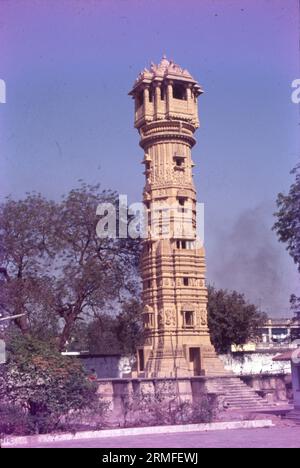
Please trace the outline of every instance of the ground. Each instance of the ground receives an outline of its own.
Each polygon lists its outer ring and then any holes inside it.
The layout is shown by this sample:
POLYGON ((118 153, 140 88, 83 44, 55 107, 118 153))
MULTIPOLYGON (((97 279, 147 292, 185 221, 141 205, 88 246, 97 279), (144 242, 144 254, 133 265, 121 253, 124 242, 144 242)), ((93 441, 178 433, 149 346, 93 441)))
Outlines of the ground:
POLYGON ((91 439, 79 441, 71 441, 37 445, 30 448, 44 448, 48 447, 67 448, 300 448, 300 426, 294 427, 278 427, 263 429, 246 429, 203 432, 181 433, 135 436, 129 436, 106 438, 91 439))

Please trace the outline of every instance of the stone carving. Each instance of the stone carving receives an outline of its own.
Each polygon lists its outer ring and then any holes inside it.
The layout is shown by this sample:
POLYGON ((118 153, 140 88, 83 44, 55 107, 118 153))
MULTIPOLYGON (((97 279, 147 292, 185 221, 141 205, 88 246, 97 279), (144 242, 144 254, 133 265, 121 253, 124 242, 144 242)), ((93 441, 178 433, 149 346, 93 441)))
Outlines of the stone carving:
POLYGON ((168 326, 175 327, 176 325, 176 317, 175 310, 170 309, 166 309, 165 314, 165 324, 168 326))
POLYGON ((202 308, 203 309, 200 309, 201 325, 203 326, 207 326, 207 312, 206 308, 202 308))
POLYGON ((185 79, 188 78, 194 80, 188 70, 182 68, 177 64, 171 60, 169 61, 164 54, 159 64, 151 63, 150 70, 146 68, 140 73, 135 81, 135 84, 145 79, 152 80, 157 77, 162 78, 168 75, 178 75, 185 79))
POLYGON ((151 337, 148 336, 145 340, 145 342, 144 342, 146 346, 151 346, 153 342, 151 337))
POLYGON ((206 309, 201 309, 197 311, 196 316, 196 326, 199 327, 206 327, 207 325, 207 314, 206 309))

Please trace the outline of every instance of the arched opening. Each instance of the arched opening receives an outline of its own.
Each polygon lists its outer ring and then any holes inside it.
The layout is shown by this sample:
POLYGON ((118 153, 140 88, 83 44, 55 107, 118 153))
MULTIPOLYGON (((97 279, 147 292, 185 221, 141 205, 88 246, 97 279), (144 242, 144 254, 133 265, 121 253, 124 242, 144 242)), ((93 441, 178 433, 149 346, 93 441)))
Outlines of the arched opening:
POLYGON ((141 107, 143 104, 143 91, 139 92, 136 96, 136 100, 137 108, 141 107))
POLYGON ((175 83, 173 86, 173 97, 174 99, 185 100, 187 99, 186 93, 186 89, 185 89, 184 85, 183 85, 179 83, 175 83))

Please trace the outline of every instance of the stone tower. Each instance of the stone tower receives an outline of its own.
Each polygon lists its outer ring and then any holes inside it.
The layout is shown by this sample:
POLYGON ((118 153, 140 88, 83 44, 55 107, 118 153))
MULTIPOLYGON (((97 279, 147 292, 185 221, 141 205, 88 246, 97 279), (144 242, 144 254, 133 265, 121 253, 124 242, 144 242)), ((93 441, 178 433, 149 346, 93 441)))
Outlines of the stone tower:
POLYGON ((146 331, 146 341, 144 347, 138 350, 138 375, 148 377, 171 377, 225 374, 224 369, 211 344, 207 322, 207 292, 205 284, 205 259, 204 248, 196 234, 196 192, 193 180, 191 149, 195 145, 194 132, 199 126, 197 99, 203 91, 188 71, 164 57, 158 65, 154 65, 140 73, 130 93, 135 102, 135 125, 141 137, 140 144, 144 151, 145 183, 143 199, 147 213, 147 234, 143 244, 141 263, 143 286, 143 318, 146 331))

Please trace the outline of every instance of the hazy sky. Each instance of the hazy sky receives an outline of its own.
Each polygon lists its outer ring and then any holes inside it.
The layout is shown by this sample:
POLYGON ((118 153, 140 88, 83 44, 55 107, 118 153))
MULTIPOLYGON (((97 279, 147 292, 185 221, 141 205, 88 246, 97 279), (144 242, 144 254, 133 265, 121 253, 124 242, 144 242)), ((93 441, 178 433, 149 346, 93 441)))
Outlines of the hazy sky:
POLYGON ((289 172, 299 158, 299 106, 291 102, 291 82, 300 77, 299 62, 299 0, 111 0, 107 1, 95 0, 0 0, 0 77, 7 82, 7 104, 0 104, 0 196, 11 194, 21 198, 26 191, 37 190, 49 197, 57 197, 75 186, 79 178, 127 193, 131 201, 140 201, 144 182, 141 163, 142 151, 138 145, 138 135, 133 126, 133 103, 127 94, 138 73, 152 61, 158 62, 164 53, 189 71, 204 87, 206 93, 199 98, 201 126, 196 135, 197 144, 193 151, 198 199, 205 203, 208 280, 219 287, 236 288, 273 315, 288 315, 288 299, 292 292, 300 292, 296 267, 271 230, 276 197, 278 191, 287 191, 292 180, 289 172))

